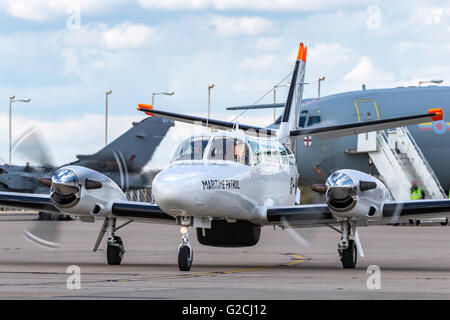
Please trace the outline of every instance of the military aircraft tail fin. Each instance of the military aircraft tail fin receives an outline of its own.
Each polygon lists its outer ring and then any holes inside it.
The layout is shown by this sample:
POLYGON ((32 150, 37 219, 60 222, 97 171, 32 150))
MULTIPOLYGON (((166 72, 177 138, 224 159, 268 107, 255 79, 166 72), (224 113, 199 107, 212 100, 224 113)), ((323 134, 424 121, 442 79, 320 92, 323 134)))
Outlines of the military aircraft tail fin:
POLYGON ((109 170, 116 171, 118 167, 126 165, 127 172, 139 172, 151 159, 156 149, 159 145, 169 129, 173 125, 173 121, 153 117, 149 117, 137 123, 133 123, 132 128, 127 131, 93 155, 77 155, 78 160, 75 164, 85 166, 95 170, 109 170))

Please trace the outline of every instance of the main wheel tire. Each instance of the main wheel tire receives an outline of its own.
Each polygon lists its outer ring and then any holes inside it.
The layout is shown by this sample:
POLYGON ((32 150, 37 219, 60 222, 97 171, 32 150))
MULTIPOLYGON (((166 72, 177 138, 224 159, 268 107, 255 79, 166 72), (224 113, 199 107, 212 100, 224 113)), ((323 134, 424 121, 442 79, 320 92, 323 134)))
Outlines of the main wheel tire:
POLYGON ((442 227, 443 226, 447 226, 448 224, 448 219, 446 219, 445 222, 441 222, 442 227))
POLYGON ((357 260, 357 249, 354 240, 349 240, 349 244, 348 248, 342 251, 341 260, 344 269, 345 268, 353 268, 353 270, 356 266, 357 260))
POLYGON ((123 253, 121 247, 123 245, 121 240, 120 237, 115 236, 114 238, 117 245, 113 245, 109 244, 107 246, 107 260, 109 265, 120 265, 121 262, 123 257, 123 253))
POLYGON ((46 221, 51 220, 51 214, 43 212, 39 212, 38 215, 38 220, 42 221, 46 221))
POLYGON ((191 249, 187 246, 183 245, 185 246, 181 246, 178 253, 178 262, 179 270, 182 271, 190 271, 192 265, 192 261, 190 255, 190 253, 191 249))

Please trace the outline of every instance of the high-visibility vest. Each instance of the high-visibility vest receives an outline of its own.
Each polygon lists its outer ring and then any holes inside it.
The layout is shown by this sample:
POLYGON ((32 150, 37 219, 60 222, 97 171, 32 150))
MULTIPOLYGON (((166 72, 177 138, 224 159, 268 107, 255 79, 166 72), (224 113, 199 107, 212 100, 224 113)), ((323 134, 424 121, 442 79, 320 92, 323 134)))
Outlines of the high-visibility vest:
POLYGON ((411 193, 410 194, 410 199, 413 200, 420 200, 422 197, 422 191, 420 187, 416 188, 418 189, 412 189, 411 193))

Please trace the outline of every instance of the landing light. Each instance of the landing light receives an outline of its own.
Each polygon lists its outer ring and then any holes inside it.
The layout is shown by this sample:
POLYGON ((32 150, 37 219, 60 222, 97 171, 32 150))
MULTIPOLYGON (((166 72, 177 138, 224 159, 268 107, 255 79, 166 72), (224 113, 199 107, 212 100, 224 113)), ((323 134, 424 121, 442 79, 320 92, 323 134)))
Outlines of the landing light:
POLYGON ((182 235, 186 234, 188 230, 189 229, 185 226, 184 226, 180 228, 180 231, 182 235))

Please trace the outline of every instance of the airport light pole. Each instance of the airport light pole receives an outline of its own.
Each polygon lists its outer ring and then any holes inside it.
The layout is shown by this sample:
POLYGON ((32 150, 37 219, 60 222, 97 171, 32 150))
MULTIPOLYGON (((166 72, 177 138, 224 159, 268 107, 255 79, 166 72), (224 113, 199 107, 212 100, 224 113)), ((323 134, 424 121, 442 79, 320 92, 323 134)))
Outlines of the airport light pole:
POLYGON ((419 81, 419 86, 420 88, 422 84, 427 83, 440 84, 445 80, 431 80, 427 81, 419 81))
POLYGON ((105 146, 107 145, 107 141, 108 125, 108 97, 112 92, 112 90, 108 90, 106 91, 105 106, 105 146))
POLYGON ((154 108, 154 99, 155 95, 166 95, 170 96, 175 94, 175 92, 171 91, 169 92, 153 92, 152 95, 152 105, 154 108))
POLYGON ((319 77, 318 80, 318 96, 320 99, 320 91, 321 81, 324 81, 325 79, 325 77, 323 76, 321 77, 319 77))
POLYGON ((17 98, 13 95, 8 99, 10 99, 9 110, 9 165, 12 165, 11 154, 11 146, 12 128, 12 103, 17 102, 22 102, 27 103, 31 101, 32 100, 28 98, 24 99, 14 99, 17 98))
POLYGON ((210 115, 210 104, 211 88, 212 90, 215 86, 214 84, 210 84, 209 86, 208 84, 208 114, 207 118, 209 121, 210 115))
MULTIPOLYGON (((274 104, 276 104, 276 89, 280 87, 286 87, 290 86, 290 83, 286 83, 286 84, 275 85, 273 89, 274 93, 274 104)), ((273 111, 274 111, 273 115, 274 121, 275 123, 276 117, 276 108, 275 106, 273 111)))

